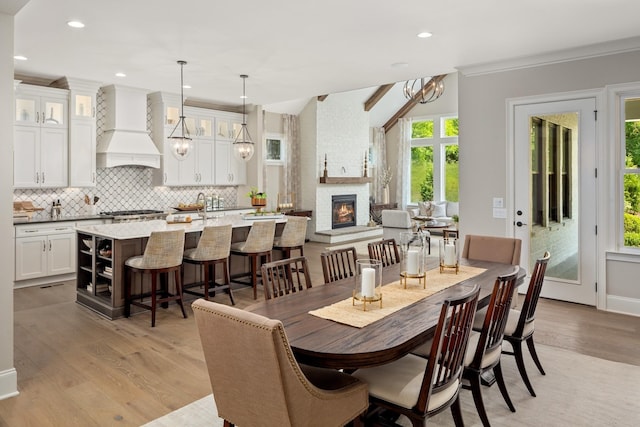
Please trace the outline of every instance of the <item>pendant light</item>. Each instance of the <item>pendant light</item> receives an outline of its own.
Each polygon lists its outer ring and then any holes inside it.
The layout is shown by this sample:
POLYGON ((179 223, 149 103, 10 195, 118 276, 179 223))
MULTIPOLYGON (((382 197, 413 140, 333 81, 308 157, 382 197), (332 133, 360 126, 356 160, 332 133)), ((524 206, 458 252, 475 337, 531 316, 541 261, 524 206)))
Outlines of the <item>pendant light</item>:
POLYGON ((406 81, 403 90, 406 99, 410 100, 415 98, 420 104, 426 104, 435 101, 443 94, 445 89, 443 79, 435 77, 427 81, 425 78, 416 79, 412 81, 410 80, 406 81))
POLYGON ((245 82, 249 75, 239 75, 243 80, 243 93, 242 97, 243 101, 243 121, 241 125, 241 128, 233 143, 233 149, 237 158, 244 161, 249 161, 252 157, 254 153, 255 147, 254 143, 252 141, 247 128, 246 121, 245 103, 246 97, 246 91, 245 82))
POLYGON ((183 91, 184 87, 183 78, 183 68, 187 63, 186 61, 180 60, 176 62, 180 65, 181 111, 178 122, 168 137, 171 142, 171 150, 174 156, 179 160, 185 159, 193 150, 193 145, 188 128, 185 121, 184 108, 184 102, 183 91))

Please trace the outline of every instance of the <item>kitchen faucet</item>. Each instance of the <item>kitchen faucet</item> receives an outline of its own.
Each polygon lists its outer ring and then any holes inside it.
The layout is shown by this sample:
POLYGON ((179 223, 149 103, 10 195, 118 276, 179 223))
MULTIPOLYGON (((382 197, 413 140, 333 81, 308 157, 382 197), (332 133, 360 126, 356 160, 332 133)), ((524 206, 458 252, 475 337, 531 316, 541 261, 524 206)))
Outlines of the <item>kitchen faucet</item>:
POLYGON ((204 220, 206 219, 205 204, 206 204, 205 200, 205 196, 203 192, 198 193, 195 204, 199 206, 196 209, 199 217, 200 216, 204 220), (199 207, 202 206, 201 208, 199 207))

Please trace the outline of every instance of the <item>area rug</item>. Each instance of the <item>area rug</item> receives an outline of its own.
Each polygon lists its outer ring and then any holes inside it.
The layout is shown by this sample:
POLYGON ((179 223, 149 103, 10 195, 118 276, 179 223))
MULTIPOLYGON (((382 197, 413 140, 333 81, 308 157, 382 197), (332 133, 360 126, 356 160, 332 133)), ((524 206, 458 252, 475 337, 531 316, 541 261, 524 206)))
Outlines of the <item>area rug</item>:
MULTIPOLYGON (((525 360, 531 381, 538 397, 530 397, 518 373, 513 357, 504 355, 502 361, 506 384, 517 412, 511 413, 504 402, 497 386, 483 387, 483 397, 490 421, 493 427, 533 426, 605 426, 628 427, 640 425, 640 367, 601 359, 572 352, 554 347, 537 345, 538 353, 547 375, 542 377, 528 356, 525 360)), ((145 427, 172 427, 177 426, 200 427, 223 426, 223 421, 218 417, 213 396, 209 395, 195 402, 148 423, 145 427)), ((481 426, 470 391, 463 389, 460 395, 465 426, 481 426)), ((429 420, 428 426, 447 427, 454 425, 450 411, 445 411, 429 420)), ((410 426, 408 419, 401 417, 397 422, 402 426, 410 426)))

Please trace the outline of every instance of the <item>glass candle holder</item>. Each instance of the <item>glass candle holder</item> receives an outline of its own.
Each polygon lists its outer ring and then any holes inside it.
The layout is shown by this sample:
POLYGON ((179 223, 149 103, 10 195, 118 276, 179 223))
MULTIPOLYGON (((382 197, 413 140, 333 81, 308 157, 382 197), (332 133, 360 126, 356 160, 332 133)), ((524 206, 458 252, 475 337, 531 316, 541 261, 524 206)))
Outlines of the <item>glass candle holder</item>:
POLYGON ((459 270, 459 260, 460 256, 459 249, 459 244, 458 239, 452 238, 443 238, 439 243, 439 250, 440 270, 441 274, 447 268, 455 269, 456 275, 459 270))
POLYGON ((381 261, 373 259, 357 259, 354 278, 354 286, 352 303, 355 307, 357 301, 362 302, 363 311, 367 311, 367 305, 378 301, 382 309, 382 265, 381 261))
POLYGON ((418 279, 417 282, 423 285, 423 289, 426 288, 426 264, 428 244, 424 233, 420 232, 404 232, 400 234, 400 243, 402 255, 400 272, 401 282, 405 289, 407 288, 408 279, 418 279))

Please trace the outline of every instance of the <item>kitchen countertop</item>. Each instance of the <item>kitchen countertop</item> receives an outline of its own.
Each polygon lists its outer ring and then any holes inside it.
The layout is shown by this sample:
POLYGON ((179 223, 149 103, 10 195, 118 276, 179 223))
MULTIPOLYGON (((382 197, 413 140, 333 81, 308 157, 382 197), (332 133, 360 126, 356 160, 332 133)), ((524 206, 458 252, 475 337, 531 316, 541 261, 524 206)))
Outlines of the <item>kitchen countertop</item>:
MULTIPOLYGON (((256 221, 261 221, 261 219, 245 219, 241 214, 235 215, 227 215, 215 218, 209 218, 205 220, 198 219, 188 223, 169 224, 163 220, 158 220, 135 222, 129 222, 83 226, 79 223, 76 228, 77 232, 85 233, 111 239, 122 240, 148 237, 154 231, 163 231, 179 229, 184 229, 186 233, 197 232, 202 231, 205 226, 211 226, 231 224, 233 228, 249 227, 256 221)), ((288 220, 285 214, 275 219, 276 223, 284 223, 288 220)))

